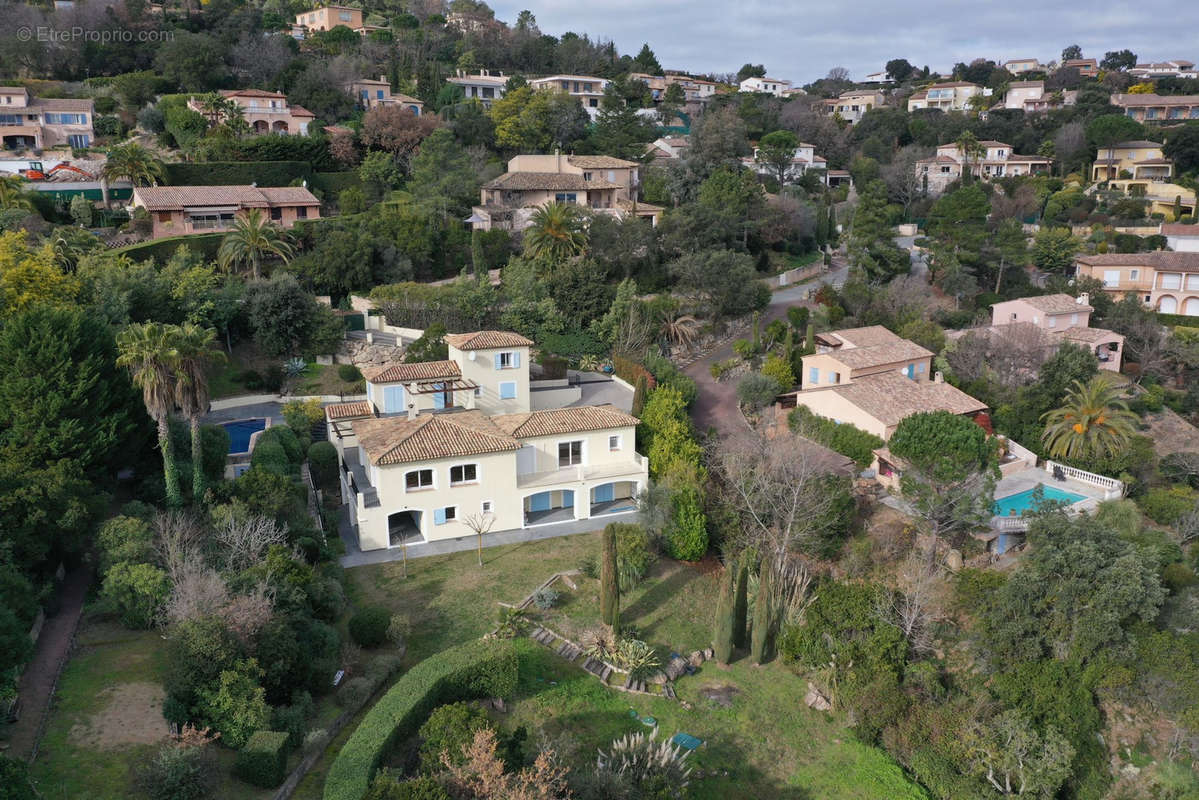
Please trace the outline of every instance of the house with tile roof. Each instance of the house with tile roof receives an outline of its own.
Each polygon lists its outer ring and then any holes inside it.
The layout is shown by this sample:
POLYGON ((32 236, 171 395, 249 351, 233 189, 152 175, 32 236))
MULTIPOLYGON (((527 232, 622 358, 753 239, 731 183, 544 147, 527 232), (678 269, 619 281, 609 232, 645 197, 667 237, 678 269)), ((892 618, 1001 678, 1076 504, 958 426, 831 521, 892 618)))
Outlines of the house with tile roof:
POLYGON ((1183 252, 1199 252, 1199 225, 1180 223, 1162 223, 1159 230, 1159 234, 1166 237, 1166 246, 1169 250, 1183 252))
POLYGON ((472 535, 471 523, 484 520, 496 532, 635 511, 637 495, 648 483, 648 461, 634 450, 637 419, 611 405, 570 405, 546 408, 538 396, 544 382, 530 380, 530 339, 504 330, 447 334, 448 360, 384 365, 365 373, 368 400, 327 406, 327 432, 340 454, 342 491, 362 551, 472 535))
POLYGON ((907 107, 909 112, 920 109, 936 109, 944 111, 964 111, 970 109, 970 98, 980 95, 987 96, 991 95, 991 90, 969 82, 958 81, 933 84, 912 94, 908 99, 907 107))
POLYGON ((84 148, 91 146, 93 135, 94 108, 92 99, 39 98, 32 95, 23 87, 0 87, 0 145, 4 149, 47 149, 57 147, 84 148))
POLYGON ((455 75, 446 79, 448 83, 462 88, 465 100, 479 100, 485 109, 490 109, 493 102, 503 98, 509 78, 501 71, 492 71, 484 69, 475 74, 470 74, 462 70, 457 70, 455 75))
POLYGON ((639 163, 601 155, 567 155, 556 153, 549 155, 518 155, 509 160, 507 172, 482 185, 480 201, 467 221, 480 230, 502 229, 520 231, 527 227, 534 211, 540 207, 553 202, 582 206, 594 212, 621 217, 631 214, 649 220, 655 226, 663 211, 662 207, 636 201, 639 184, 639 163))
POLYGON ((1002 177, 1047 173, 1052 167, 1053 160, 1045 157, 1015 154, 1011 144, 989 140, 978 142, 983 149, 981 156, 968 159, 955 142, 939 146, 934 157, 918 160, 914 168, 931 195, 940 195, 950 183, 961 178, 967 169, 976 177, 985 180, 1002 177))
POLYGON ((998 302, 992 305, 992 329, 1009 325, 1033 325, 1047 334, 1055 349, 1063 343, 1071 343, 1089 350, 1098 358, 1100 369, 1120 372, 1124 337, 1116 332, 1089 326, 1090 316, 1094 310, 1086 293, 1082 293, 1076 298, 1064 293, 1057 293, 998 302))
POLYGON ((1046 68, 1041 64, 1037 58, 1022 58, 1005 61, 1002 67, 1012 74, 1017 75, 1029 72, 1038 72, 1042 71, 1046 68))
POLYGON ((529 85, 534 89, 540 91, 557 91, 577 98, 593 122, 597 118, 601 99, 609 81, 601 77, 560 74, 530 80, 529 85))
POLYGON ((1116 93, 1110 97, 1111 104, 1121 109, 1128 116, 1141 122, 1152 123, 1165 123, 1169 124, 1174 122, 1199 119, 1199 95, 1171 95, 1116 93))
POLYGON ((1074 90, 1053 91, 1045 92, 1044 80, 1033 81, 1014 81, 1009 83, 1003 102, 1003 108, 1011 110, 1021 110, 1027 113, 1047 111, 1052 108, 1076 105, 1078 91, 1074 90))
POLYGON ((1072 68, 1078 70, 1080 77, 1087 78, 1094 78, 1098 77, 1099 68, 1098 61, 1093 58, 1081 58, 1079 59, 1068 59, 1061 62, 1058 69, 1072 68))
POLYGON ((870 109, 882 107, 885 102, 885 95, 880 89, 852 89, 842 93, 836 98, 821 100, 814 104, 814 108, 829 116, 834 116, 852 125, 857 124, 870 109))
POLYGON ((392 93, 390 82, 386 80, 385 76, 380 76, 379 80, 360 78, 349 82, 343 85, 343 89, 354 98, 358 107, 365 110, 392 105, 398 105, 412 111, 414 115, 419 116, 423 113, 424 103, 419 99, 398 92, 392 93))
POLYGON ((769 77, 748 77, 740 82, 739 91, 745 93, 757 93, 770 94, 780 98, 792 88, 792 81, 788 80, 769 77))
POLYGON ((971 417, 986 410, 986 405, 944 382, 940 375, 932 373, 932 352, 895 334, 885 327, 877 325, 816 334, 816 353, 802 358, 802 389, 785 396, 816 414, 841 423, 849 423, 887 440, 904 417, 920 411, 945 410, 971 417))
POLYGON ((1110 253, 1078 256, 1075 263, 1076 275, 1091 277, 1102 281, 1104 291, 1119 299, 1131 292, 1146 306, 1162 313, 1199 317, 1199 252, 1153 251, 1129 254, 1110 253))
MULTIPOLYGON (((241 109, 243 119, 248 123, 255 134, 265 134, 269 133, 307 135, 309 124, 316 115, 301 106, 289 104, 285 94, 257 89, 237 90, 223 90, 219 92, 222 97, 234 103, 241 109)), ((210 124, 219 123, 205 107, 203 96, 193 96, 188 99, 188 108, 209 118, 210 124)))
POLYGON ((236 218, 251 209, 257 209, 274 224, 290 229, 297 220, 320 218, 320 201, 305 187, 234 186, 170 186, 134 187, 130 207, 144 208, 150 215, 153 224, 151 238, 225 231, 233 227, 236 218))
MULTIPOLYGON (((800 143, 795 150, 790 163, 785 172, 785 182, 790 183, 800 180, 808 171, 813 170, 818 171, 821 183, 826 183, 827 159, 815 154, 815 146, 807 143, 800 143)), ((774 165, 759 161, 759 148, 755 146, 752 155, 741 159, 742 165, 762 176, 772 177, 777 180, 778 175, 774 165)))
POLYGON ((1096 159, 1093 163, 1091 180, 1095 182, 1116 180, 1121 178, 1145 181, 1164 181, 1173 176, 1173 162, 1164 156, 1161 143, 1143 140, 1121 142, 1099 149, 1096 159))

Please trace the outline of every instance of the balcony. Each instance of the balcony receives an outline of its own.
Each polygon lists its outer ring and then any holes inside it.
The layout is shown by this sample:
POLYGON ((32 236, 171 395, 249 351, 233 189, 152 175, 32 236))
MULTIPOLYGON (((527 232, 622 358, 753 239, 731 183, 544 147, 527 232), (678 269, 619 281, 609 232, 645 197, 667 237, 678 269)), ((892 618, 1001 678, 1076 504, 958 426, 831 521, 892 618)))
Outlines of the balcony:
POLYGON ((371 485, 367 471, 359 461, 357 448, 347 448, 342 451, 342 471, 360 509, 374 507, 378 507, 380 503, 376 488, 371 485))
POLYGON ((634 452, 631 461, 599 466, 578 465, 546 471, 517 473, 517 488, 522 490, 527 489, 559 486, 566 484, 589 482, 606 479, 638 476, 648 470, 648 461, 646 457, 634 452))

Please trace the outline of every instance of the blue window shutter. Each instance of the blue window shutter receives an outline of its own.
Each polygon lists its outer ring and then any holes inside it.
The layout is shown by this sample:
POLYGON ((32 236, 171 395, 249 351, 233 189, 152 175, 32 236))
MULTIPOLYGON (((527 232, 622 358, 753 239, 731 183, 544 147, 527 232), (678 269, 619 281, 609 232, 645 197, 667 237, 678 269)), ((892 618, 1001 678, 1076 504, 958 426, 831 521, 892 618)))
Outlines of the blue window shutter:
POLYGON ((520 368, 520 355, 519 351, 514 351, 512 354, 512 363, 514 368, 520 368))
POLYGON ((498 352, 494 357, 495 369, 500 371, 501 367, 501 356, 498 352))
POLYGON ((516 382, 501 382, 499 386, 500 392, 500 399, 516 399, 516 382))
POLYGON ((445 524, 446 520, 445 508, 434 509, 434 521, 436 525, 445 524))
POLYGON ((809 370, 809 383, 814 384, 818 384, 819 380, 819 370, 815 367, 811 367, 809 370))
POLYGON ((395 413, 405 411, 404 389, 402 385, 386 386, 383 391, 383 409, 385 413, 395 413))

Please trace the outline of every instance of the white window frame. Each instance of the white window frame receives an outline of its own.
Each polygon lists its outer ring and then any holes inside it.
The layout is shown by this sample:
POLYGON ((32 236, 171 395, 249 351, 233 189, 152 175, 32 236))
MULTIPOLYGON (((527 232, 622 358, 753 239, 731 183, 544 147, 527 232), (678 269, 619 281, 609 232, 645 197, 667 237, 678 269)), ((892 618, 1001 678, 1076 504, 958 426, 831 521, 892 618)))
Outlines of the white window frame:
POLYGON ((608 452, 619 452, 622 448, 622 436, 619 434, 610 434, 608 437, 608 452), (615 446, 612 445, 615 441, 615 446))
POLYGON ((587 458, 587 440, 585 439, 569 439, 557 440, 555 454, 559 470, 576 466, 582 466, 586 464, 587 458), (569 445, 577 442, 580 445, 579 450, 579 462, 562 465, 561 447, 564 445, 569 445))
POLYGON ((480 506, 480 510, 482 514, 494 514, 494 502, 491 500, 482 500, 480 506))
POLYGON ((514 369, 515 355, 513 351, 503 351, 497 354, 499 359, 500 364, 499 369, 514 369))
POLYGON ((436 470, 431 468, 416 468, 418 469, 407 470, 404 475, 405 492, 411 492, 435 490, 437 488, 436 481, 436 470), (420 485, 420 480, 419 473, 428 472, 430 475, 430 483, 427 485, 420 485), (408 485, 408 476, 414 473, 418 475, 418 484, 415 488, 408 485))
POLYGON ((1104 288, 1115 288, 1119 286, 1120 282, 1120 270, 1116 269, 1117 270, 1104 270, 1103 276, 1104 288))
POLYGON ((471 485, 480 483, 481 466, 476 462, 463 462, 458 464, 454 464, 449 467, 448 473, 451 487, 471 485), (460 468, 464 471, 466 467, 474 467, 475 475, 473 479, 466 479, 455 481, 453 477, 453 471, 460 468))
POLYGON ((445 525, 459 521, 457 520, 457 505, 450 505, 439 509, 443 515, 444 521, 440 523, 436 522, 436 517, 434 517, 434 525, 445 525))

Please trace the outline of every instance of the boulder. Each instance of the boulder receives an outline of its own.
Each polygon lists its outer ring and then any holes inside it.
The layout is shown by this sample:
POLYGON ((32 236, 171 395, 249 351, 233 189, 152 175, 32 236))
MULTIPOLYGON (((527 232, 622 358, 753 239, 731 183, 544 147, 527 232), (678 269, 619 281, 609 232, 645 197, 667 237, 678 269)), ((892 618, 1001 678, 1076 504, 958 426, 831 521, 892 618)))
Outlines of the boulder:
POLYGON ((946 565, 950 570, 957 571, 963 568, 963 558, 961 552, 955 549, 951 549, 946 556, 946 565))
POLYGON ((698 650, 691 653, 688 659, 688 663, 692 666, 698 668, 704 663, 705 659, 703 652, 698 650))
POLYGON ((832 708, 831 703, 825 695, 810 682, 808 682, 808 690, 804 699, 805 704, 812 709, 820 711, 828 711, 832 708))

